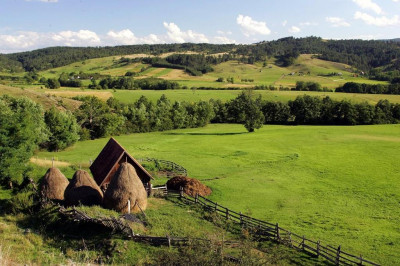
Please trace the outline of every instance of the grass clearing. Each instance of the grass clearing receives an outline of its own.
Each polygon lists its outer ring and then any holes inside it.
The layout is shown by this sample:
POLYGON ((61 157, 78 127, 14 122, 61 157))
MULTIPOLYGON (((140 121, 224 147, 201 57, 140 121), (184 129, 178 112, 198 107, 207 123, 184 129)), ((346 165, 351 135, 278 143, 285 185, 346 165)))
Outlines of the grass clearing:
MULTIPOLYGON (((152 157, 174 161, 188 169, 189 176, 201 179, 213 189, 212 199, 225 206, 268 221, 277 222, 283 227, 316 240, 320 239, 331 245, 342 245, 342 249, 357 254, 361 254, 382 264, 392 265, 400 263, 397 250, 400 243, 400 234, 398 230, 400 211, 398 207, 400 195, 400 173, 398 169, 398 162, 400 158, 399 125, 386 125, 347 127, 327 126, 266 126, 253 134, 247 133, 241 125, 210 125, 204 128, 140 134, 115 137, 134 157, 152 157)), ((58 159, 76 164, 95 158, 108 139, 100 139, 91 141, 80 142, 67 151, 57 153, 58 159)), ((39 158, 49 158, 55 154, 44 152, 38 154, 39 158)))

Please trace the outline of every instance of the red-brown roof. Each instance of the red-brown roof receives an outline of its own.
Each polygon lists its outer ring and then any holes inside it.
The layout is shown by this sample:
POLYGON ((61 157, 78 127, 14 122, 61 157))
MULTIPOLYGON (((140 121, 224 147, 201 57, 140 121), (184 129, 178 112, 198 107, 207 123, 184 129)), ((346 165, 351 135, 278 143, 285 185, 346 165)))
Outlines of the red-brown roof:
POLYGON ((133 165, 138 175, 141 180, 147 182, 154 178, 131 156, 129 154, 114 138, 110 138, 108 142, 90 167, 92 173, 95 180, 100 187, 104 181, 111 173, 115 165, 117 165, 126 154, 126 160, 133 165))

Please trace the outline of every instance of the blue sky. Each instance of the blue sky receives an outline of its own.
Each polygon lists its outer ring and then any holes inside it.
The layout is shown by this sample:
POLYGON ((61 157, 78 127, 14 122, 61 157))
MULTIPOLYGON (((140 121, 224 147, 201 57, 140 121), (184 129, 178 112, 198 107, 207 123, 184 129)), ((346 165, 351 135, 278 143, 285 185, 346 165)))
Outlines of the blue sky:
POLYGON ((328 39, 387 39, 400 37, 400 0, 305 0, 301 1, 287 0, 249 0, 243 1, 229 0, 201 0, 197 1, 185 0, 0 0, 0 53, 7 53, 30 50, 52 46, 97 46, 154 43, 206 42, 213 43, 252 43, 264 40, 275 40, 286 36, 303 37, 312 35, 328 39))

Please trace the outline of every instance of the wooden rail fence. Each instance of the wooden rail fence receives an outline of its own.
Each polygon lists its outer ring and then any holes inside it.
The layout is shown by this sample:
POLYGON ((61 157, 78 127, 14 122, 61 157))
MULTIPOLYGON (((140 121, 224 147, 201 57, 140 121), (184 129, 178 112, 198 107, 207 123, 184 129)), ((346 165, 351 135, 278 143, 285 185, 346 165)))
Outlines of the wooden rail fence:
MULTIPOLYGON (((64 207, 60 206, 58 210, 61 214, 70 219, 76 222, 83 222, 97 224, 105 227, 112 230, 112 232, 117 232, 122 234, 136 242, 140 242, 156 246, 162 246, 162 245, 171 247, 176 246, 188 245, 191 243, 198 242, 196 243, 202 242, 208 244, 212 241, 208 239, 198 238, 176 237, 167 235, 166 237, 152 236, 147 236, 143 235, 135 234, 131 228, 127 223, 120 219, 114 217, 94 218, 89 216, 83 212, 73 208, 70 210, 65 209, 64 207)), ((225 247, 236 247, 240 245, 240 242, 234 241, 221 241, 218 245, 225 247)), ((224 259, 234 262, 240 262, 240 259, 227 254, 223 254, 224 259)))
MULTIPOLYGON (((278 223, 272 223, 250 217, 239 212, 236 212, 222 206, 217 203, 197 194, 193 197, 185 193, 181 187, 179 194, 179 198, 189 204, 196 204, 202 206, 205 210, 219 214, 223 218, 227 219, 239 224, 244 228, 247 228, 252 235, 261 241, 268 240, 272 240, 296 249, 301 250, 318 257, 320 256, 332 263, 338 265, 380 265, 365 259, 361 256, 358 256, 342 251, 341 246, 335 247, 328 245, 324 245, 319 241, 311 240, 280 227, 278 223)), ((175 193, 178 191, 170 191, 175 193)))

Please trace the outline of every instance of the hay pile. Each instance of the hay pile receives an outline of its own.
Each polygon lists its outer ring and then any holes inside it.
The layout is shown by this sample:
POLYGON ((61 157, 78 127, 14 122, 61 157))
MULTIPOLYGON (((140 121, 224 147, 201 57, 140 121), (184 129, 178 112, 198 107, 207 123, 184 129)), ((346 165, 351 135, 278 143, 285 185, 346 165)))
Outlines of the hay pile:
POLYGON ((187 194, 191 196, 195 196, 197 194, 203 196, 207 196, 211 194, 212 190, 208 187, 201 183, 199 180, 192 178, 181 176, 177 176, 173 178, 168 180, 167 185, 168 189, 179 190, 181 186, 182 188, 183 186, 183 191, 187 194))
POLYGON ((103 194, 96 182, 91 177, 88 172, 81 170, 77 170, 74 175, 73 178, 66 189, 64 194, 66 203, 68 205, 78 205, 80 204, 89 206, 94 205, 101 205, 103 197, 103 194))
POLYGON ((68 179, 66 178, 58 168, 53 167, 48 169, 48 170, 42 179, 40 191, 42 196, 48 199, 55 200, 60 200, 60 201, 64 200, 64 194, 65 190, 69 183, 68 179))
POLYGON ((104 196, 104 205, 106 208, 113 209, 120 212, 124 213, 128 213, 128 200, 130 200, 130 206, 131 212, 139 212, 140 209, 145 210, 147 206, 147 193, 144 187, 142 182, 138 176, 134 167, 126 162, 122 163, 109 184, 104 196))

